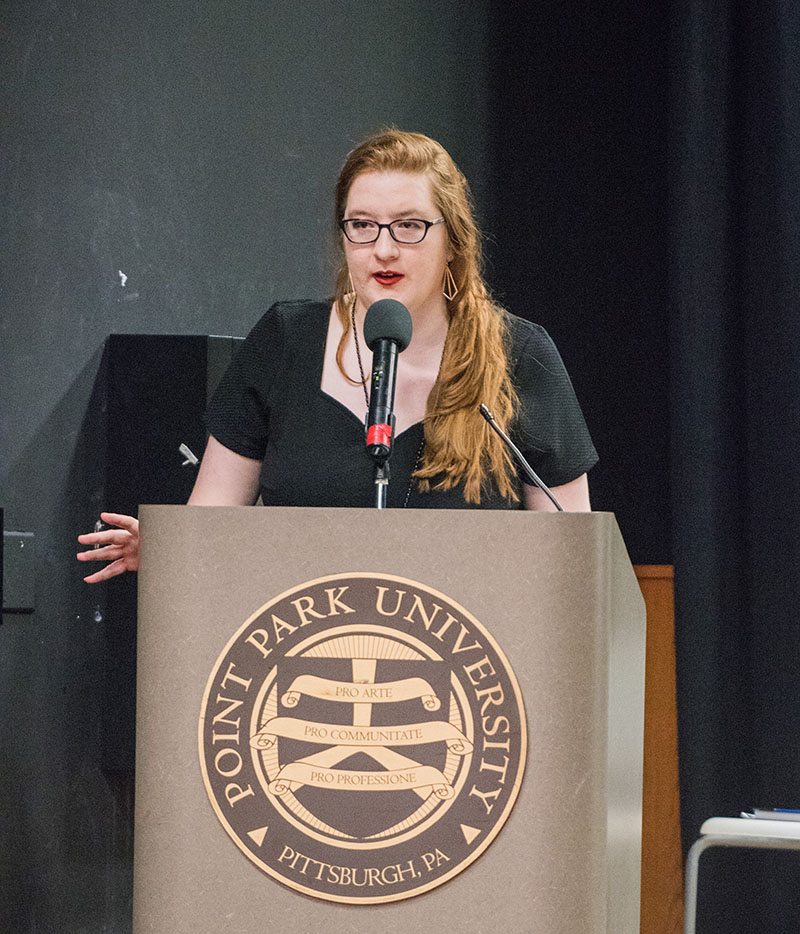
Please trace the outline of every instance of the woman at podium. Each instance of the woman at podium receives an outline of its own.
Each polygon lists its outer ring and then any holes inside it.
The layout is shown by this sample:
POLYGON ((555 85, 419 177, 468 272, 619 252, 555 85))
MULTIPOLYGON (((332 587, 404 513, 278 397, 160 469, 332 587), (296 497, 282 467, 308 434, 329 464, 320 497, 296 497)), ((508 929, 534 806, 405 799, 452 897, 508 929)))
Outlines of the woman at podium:
MULTIPOLYGON (((487 407, 566 510, 589 510, 587 472, 598 459, 569 379, 555 346, 542 328, 506 312, 493 302, 482 277, 480 236, 473 216, 467 182, 441 144, 420 134, 388 130, 370 137, 348 155, 335 189, 337 270, 333 300, 284 302, 274 305, 253 328, 219 385, 206 416, 210 435, 189 505, 244 505, 373 506, 374 468, 365 446, 365 416, 370 404, 371 353, 365 342, 364 324, 368 309, 384 298, 394 299, 409 309, 412 337, 397 363, 386 505, 397 508, 555 508, 545 494, 522 477, 508 448, 479 413, 481 403, 487 407)), ((91 550, 78 553, 79 559, 111 562, 85 580, 95 582, 138 568, 138 523, 134 517, 103 513, 104 522, 116 527, 78 537, 91 550)))

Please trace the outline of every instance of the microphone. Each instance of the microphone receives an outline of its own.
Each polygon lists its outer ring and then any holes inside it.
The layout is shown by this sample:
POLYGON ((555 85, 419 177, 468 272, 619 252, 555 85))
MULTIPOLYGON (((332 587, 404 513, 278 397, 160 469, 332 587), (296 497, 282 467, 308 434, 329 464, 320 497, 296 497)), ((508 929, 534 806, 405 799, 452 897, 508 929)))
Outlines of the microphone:
POLYGON ((508 436, 497 424, 492 414, 485 405, 481 404, 479 408, 481 414, 490 426, 498 435, 512 452, 518 463, 536 486, 547 495, 558 511, 563 511, 563 508, 556 499, 548 487, 534 471, 521 452, 508 436))
POLYGON ((410 343, 412 335, 412 323, 410 314, 404 305, 394 299, 382 299, 369 306, 364 322, 364 336, 366 344, 373 352, 373 358, 370 389, 370 401, 366 427, 367 452, 376 464, 383 465, 391 454, 395 418, 393 413, 397 357, 410 343))

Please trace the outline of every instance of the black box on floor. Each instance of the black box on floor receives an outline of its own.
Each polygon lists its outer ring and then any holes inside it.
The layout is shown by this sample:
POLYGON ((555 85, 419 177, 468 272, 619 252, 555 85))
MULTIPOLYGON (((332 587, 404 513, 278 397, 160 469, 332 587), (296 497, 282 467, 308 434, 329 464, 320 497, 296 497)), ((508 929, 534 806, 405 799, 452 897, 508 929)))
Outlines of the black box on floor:
MULTIPOLYGON (((200 459, 207 439, 204 418, 208 401, 242 339, 233 337, 113 334, 107 340, 105 373, 107 382, 105 511, 136 515, 139 504, 185 504, 193 485, 197 469, 183 451, 182 444, 200 459)), ((125 574, 106 585, 105 614, 105 664, 102 733, 102 768, 111 771, 130 771, 134 769, 137 588, 136 575, 125 574)))

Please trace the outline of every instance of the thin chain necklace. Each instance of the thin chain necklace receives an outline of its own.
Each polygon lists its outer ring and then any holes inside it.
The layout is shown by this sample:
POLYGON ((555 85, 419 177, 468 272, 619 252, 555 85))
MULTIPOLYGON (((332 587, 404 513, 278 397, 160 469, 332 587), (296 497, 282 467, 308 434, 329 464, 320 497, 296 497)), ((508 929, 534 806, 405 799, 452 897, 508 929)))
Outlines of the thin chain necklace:
MULTIPOLYGON (((369 411, 369 396, 367 390, 367 382, 361 356, 355 317, 356 300, 355 296, 351 306, 351 320, 356 352, 367 411, 369 411)), ((414 474, 419 467, 421 460, 425 444, 424 429, 424 424, 422 430, 422 438, 417 453, 414 465, 412 469, 402 506, 402 508, 407 507, 414 484, 414 474)))

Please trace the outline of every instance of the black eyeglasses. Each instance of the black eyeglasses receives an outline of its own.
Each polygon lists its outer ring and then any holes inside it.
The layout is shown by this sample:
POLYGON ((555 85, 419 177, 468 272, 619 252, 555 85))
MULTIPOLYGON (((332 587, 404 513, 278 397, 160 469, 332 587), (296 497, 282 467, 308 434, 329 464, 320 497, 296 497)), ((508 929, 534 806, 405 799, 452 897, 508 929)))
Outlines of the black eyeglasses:
POLYGON ((444 222, 444 218, 440 217, 432 221, 414 218, 399 219, 387 224, 381 224, 372 220, 360 219, 344 219, 339 222, 340 227, 347 238, 352 243, 363 244, 374 243, 379 237, 382 229, 388 229, 391 236, 396 242, 407 244, 413 244, 421 242, 425 237, 430 227, 444 222))

